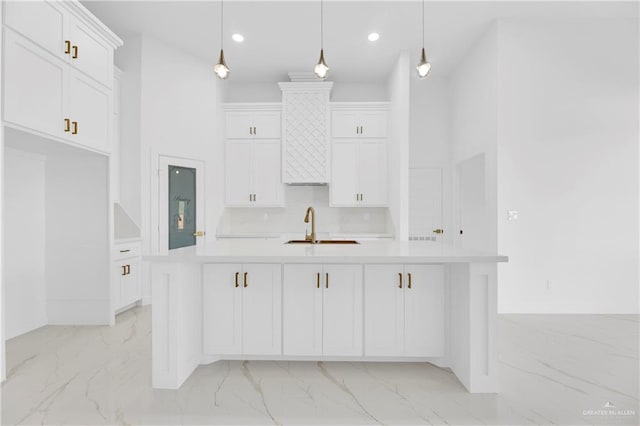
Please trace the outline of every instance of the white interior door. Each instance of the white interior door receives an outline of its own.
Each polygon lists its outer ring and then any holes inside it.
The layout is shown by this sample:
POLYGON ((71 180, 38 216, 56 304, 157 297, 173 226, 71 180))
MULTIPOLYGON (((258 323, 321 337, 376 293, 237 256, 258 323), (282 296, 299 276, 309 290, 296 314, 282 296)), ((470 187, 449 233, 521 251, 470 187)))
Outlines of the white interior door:
POLYGON ((409 235, 418 238, 426 237, 435 238, 436 241, 441 241, 443 234, 438 232, 438 230, 443 230, 443 169, 439 167, 429 168, 410 169, 409 206, 409 235))
POLYGON ((458 206, 459 228, 457 232, 460 246, 467 249, 482 250, 486 249, 488 241, 488 231, 486 212, 485 179, 485 161, 484 154, 480 154, 462 162, 457 165, 458 195, 459 195, 458 206))
POLYGON ((169 250, 169 201, 169 173, 170 167, 183 167, 195 170, 195 225, 196 233, 202 233, 195 237, 194 243, 197 247, 201 247, 205 245, 206 232, 205 225, 205 214, 206 210, 205 205, 205 164, 201 161, 160 155, 158 161, 158 197, 159 203, 156 211, 158 235, 158 251, 165 252, 169 250))

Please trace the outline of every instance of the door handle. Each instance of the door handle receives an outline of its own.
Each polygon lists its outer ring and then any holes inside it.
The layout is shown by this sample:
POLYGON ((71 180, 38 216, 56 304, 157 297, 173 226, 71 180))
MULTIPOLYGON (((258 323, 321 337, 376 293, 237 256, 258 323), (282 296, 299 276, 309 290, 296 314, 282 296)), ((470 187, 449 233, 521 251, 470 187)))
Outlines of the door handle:
POLYGON ((411 289, 412 287, 412 277, 411 273, 406 274, 408 275, 408 288, 411 289))
POLYGON ((399 288, 403 289, 403 277, 402 273, 398 273, 399 279, 399 288))
POLYGON ((193 233, 193 236, 196 237, 204 237, 206 233, 204 232, 206 231, 197 231, 193 233))
POLYGON ((325 288, 329 289, 329 275, 327 272, 325 275, 325 288))
POLYGON ((72 59, 77 59, 78 57, 78 47, 77 45, 73 45, 72 48, 73 52, 72 59))
POLYGON ((444 230, 443 232, 443 229, 436 229, 432 231, 433 233, 438 234, 443 234, 444 230))
POLYGON ((243 278, 244 276, 243 286, 246 288, 248 285, 247 279, 248 273, 249 272, 244 272, 243 278))
POLYGON ((317 287, 319 290, 320 286, 320 274, 318 271, 317 276, 317 287))
POLYGON ((72 124, 72 130, 71 134, 74 135, 78 134, 78 122, 76 121, 74 121, 70 124, 72 124))
POLYGON ((71 44, 70 40, 65 40, 65 49, 64 53, 66 54, 70 54, 71 52, 71 44))
POLYGON ((70 132, 71 129, 70 128, 71 122, 69 118, 66 118, 64 119, 65 123, 65 127, 64 132, 70 132))
POLYGON ((238 280, 239 276, 239 272, 236 272, 235 275, 235 286, 236 288, 239 287, 239 283, 238 280))

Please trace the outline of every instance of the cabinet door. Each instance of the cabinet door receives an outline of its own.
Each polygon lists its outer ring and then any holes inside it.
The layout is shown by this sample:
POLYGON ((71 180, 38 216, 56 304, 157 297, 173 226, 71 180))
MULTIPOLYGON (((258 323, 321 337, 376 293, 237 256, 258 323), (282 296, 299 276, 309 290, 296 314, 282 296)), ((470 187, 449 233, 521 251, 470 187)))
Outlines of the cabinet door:
POLYGON ((112 293, 113 301, 112 305, 114 310, 118 310, 124 306, 125 306, 124 300, 124 296, 122 292, 123 288, 123 284, 122 281, 124 281, 126 269, 125 267, 126 263, 124 262, 118 262, 114 263, 112 271, 112 293))
POLYGON ((227 205, 234 206, 251 205, 252 183, 252 144, 251 140, 232 140, 226 142, 225 157, 225 199, 227 205))
POLYGON ((365 265, 364 273, 365 303, 365 316, 364 320, 365 328, 365 356, 402 356, 404 352, 404 280, 400 289, 400 276, 403 272, 403 265, 365 265))
POLYGON ((332 177, 330 185, 331 206, 352 206, 359 204, 358 197, 359 189, 358 185, 359 181, 358 172, 358 144, 357 140, 340 140, 339 142, 334 141, 332 152, 332 177))
POLYGON ((74 67, 108 87, 111 88, 113 84, 113 49, 100 37, 93 31, 72 16, 70 19, 69 32, 69 36, 72 46, 70 57, 70 62, 74 67))
POLYGON ((386 153, 387 146, 384 141, 368 140, 361 140, 359 147, 358 165, 359 177, 359 190, 361 197, 359 205, 376 206, 383 206, 387 205, 387 151, 386 153))
POLYGON ((387 111, 361 111, 359 115, 359 124, 362 130, 360 136, 367 138, 387 138, 387 111))
POLYGON ((282 196, 283 190, 281 180, 281 153, 279 140, 255 140, 253 144, 252 165, 252 185, 254 197, 254 201, 251 205, 270 206, 275 206, 282 205, 282 196))
POLYGON ((22 37, 10 31, 5 31, 4 51, 4 120, 13 123, 54 136, 60 137, 64 136, 64 95, 66 87, 66 66, 63 61, 55 58, 45 51, 22 37))
POLYGON ((323 312, 323 356, 362 356, 363 346, 363 305, 362 282, 362 265, 324 265, 323 312))
POLYGON ((64 14, 52 2, 44 1, 7 1, 3 3, 5 15, 4 23, 36 44, 61 59, 67 57, 64 53, 65 48, 64 39, 64 14))
POLYGON ((283 351, 284 355, 296 355, 301 356, 322 354, 322 306, 323 286, 322 265, 284 265, 283 278, 283 351))
POLYGON ((69 117, 72 122, 72 132, 73 130, 73 122, 77 122, 77 135, 70 132, 65 133, 67 139, 103 152, 110 152, 111 118, 111 102, 112 92, 108 89, 77 71, 71 69, 69 85, 69 117))
POLYGON ((276 355, 282 353, 281 338, 282 332, 281 325, 282 308, 281 289, 281 264, 245 264, 243 268, 242 311, 242 353, 249 355, 276 355))
POLYGON ((331 126, 333 130, 331 134, 333 138, 353 138, 359 136, 359 130, 358 113, 355 111, 333 111, 331 116, 332 120, 331 126))
POLYGON ((242 349, 241 327, 242 299, 241 275, 242 269, 240 264, 213 264, 203 266, 203 323, 204 353, 216 355, 231 354, 240 354, 242 349), (236 287, 236 273, 238 278, 238 284, 236 287))
POLYGON ((226 138, 231 139, 240 139, 251 138, 253 137, 253 133, 251 129, 253 126, 252 120, 254 115, 250 112, 226 112, 225 126, 226 138))
POLYGON ((262 139, 279 139, 281 136, 281 113, 276 111, 257 111, 259 112, 254 112, 253 117, 254 137, 262 139))
POLYGON ((406 265, 405 270, 408 285, 409 275, 411 273, 411 288, 407 287, 405 291, 405 356, 412 356, 436 357, 444 355, 444 267, 440 265, 406 265))

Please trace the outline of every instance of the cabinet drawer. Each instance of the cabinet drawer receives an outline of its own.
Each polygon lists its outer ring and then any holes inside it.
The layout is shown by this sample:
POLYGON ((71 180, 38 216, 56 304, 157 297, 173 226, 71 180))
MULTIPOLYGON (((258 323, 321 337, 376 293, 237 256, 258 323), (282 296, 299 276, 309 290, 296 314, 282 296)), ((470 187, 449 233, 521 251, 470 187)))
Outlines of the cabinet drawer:
POLYGON ((114 247, 113 254, 113 260, 118 261, 124 259, 135 257, 139 257, 141 254, 141 242, 133 242, 131 243, 116 243, 114 247))

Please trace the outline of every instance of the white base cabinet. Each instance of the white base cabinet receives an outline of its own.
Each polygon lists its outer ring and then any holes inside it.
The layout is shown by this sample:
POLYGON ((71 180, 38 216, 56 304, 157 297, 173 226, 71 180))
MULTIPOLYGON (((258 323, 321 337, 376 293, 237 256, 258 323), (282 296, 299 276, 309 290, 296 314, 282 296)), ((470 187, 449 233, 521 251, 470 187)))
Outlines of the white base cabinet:
POLYGON ((281 264, 209 264, 203 266, 203 287, 204 353, 215 355, 274 355, 281 354, 281 346, 282 336, 281 332, 282 302, 281 264))
POLYGON ((312 355, 335 356, 362 356, 362 304, 363 298, 362 265, 285 264, 283 280, 283 355, 307 356, 312 355))
POLYGON ((141 245, 139 241, 134 242, 124 242, 115 244, 113 259, 112 263, 113 267, 112 276, 112 295, 114 312, 118 313, 142 299, 141 282, 141 245))
POLYGON ((444 355, 444 332, 445 328, 444 313, 445 306, 444 283, 444 265, 377 265, 365 265, 364 274, 366 284, 365 295, 365 355, 373 356, 439 357, 444 355))

